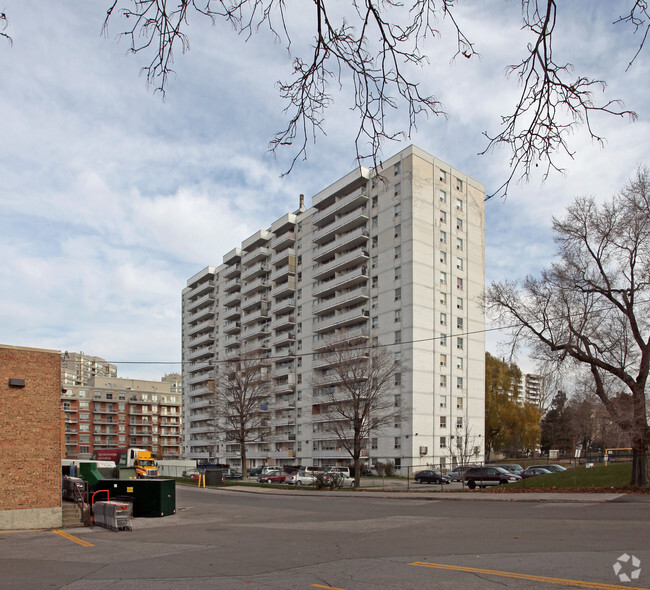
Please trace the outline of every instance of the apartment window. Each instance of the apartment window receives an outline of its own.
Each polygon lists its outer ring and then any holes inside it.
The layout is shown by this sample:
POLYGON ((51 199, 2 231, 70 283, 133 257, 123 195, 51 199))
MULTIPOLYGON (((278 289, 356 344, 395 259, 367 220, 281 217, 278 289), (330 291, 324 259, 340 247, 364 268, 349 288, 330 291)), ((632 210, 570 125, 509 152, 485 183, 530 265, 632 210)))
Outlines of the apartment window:
POLYGON ((378 328, 378 317, 376 316, 372 318, 371 323, 372 328, 374 329, 378 328))
POLYGON ((394 236, 396 238, 399 238, 401 235, 401 225, 399 224, 395 225, 394 236))
POLYGON ((378 448, 378 438, 371 438, 371 449, 373 450, 377 450, 378 448))
POLYGON ((459 290, 463 290, 463 279, 461 278, 457 278, 457 289, 459 290))
POLYGON ((371 302, 371 309, 376 309, 378 306, 378 298, 377 296, 373 296, 371 302))
POLYGON ((401 405, 401 394, 396 394, 394 397, 394 406, 396 407, 400 407, 401 405))
POLYGON ((446 251, 440 251, 440 257, 439 259, 441 264, 445 264, 446 266, 447 260, 447 255, 446 251))
POLYGON ((457 377, 457 389, 463 389, 464 385, 463 381, 463 377, 457 377))
POLYGON ((464 248, 463 243, 463 239, 461 238, 457 238, 456 243, 457 250, 462 251, 463 251, 464 248))
POLYGON ((464 305, 464 302, 462 297, 457 297, 457 309, 462 310, 464 305))
POLYGON ((463 358, 458 356, 456 364, 457 369, 463 369, 463 358))
MULTIPOLYGON (((83 454, 89 454, 90 450, 90 447, 88 446, 80 446, 80 453, 83 454)), ((88 442, 87 440, 86 442, 88 442)))
POLYGON ((78 393, 79 398, 88 398, 88 391, 86 390, 79 390, 78 393))
POLYGON ((397 331, 395 331, 395 343, 401 343, 402 339, 401 329, 397 331))
POLYGON ((440 202, 445 203, 447 202, 447 194, 445 190, 441 189, 440 188, 439 195, 440 202))
POLYGON ((440 366, 442 367, 446 367, 447 365, 447 355, 445 354, 441 354, 440 357, 440 366))
POLYGON ((457 198, 456 201, 456 209, 459 211, 463 211, 463 202, 461 198, 457 198))
POLYGON ((457 349, 462 350, 463 348, 463 338, 461 337, 457 337, 457 349))
POLYGON ((456 428, 461 429, 463 426, 463 417, 457 417, 456 422, 456 428))
POLYGON ((373 276, 371 281, 371 285, 374 289, 374 287, 378 287, 378 276, 373 276))
POLYGON ((446 171, 442 170, 440 170, 439 173, 439 178, 440 182, 446 182, 446 171))
POLYGON ((440 427, 441 429, 445 429, 447 426, 446 416, 440 416, 440 427))
POLYGON ((401 386, 402 382, 402 377, 401 373, 396 373, 395 376, 394 384, 397 386, 401 386))
POLYGON ((443 325, 447 325, 447 315, 445 312, 441 312, 440 315, 440 324, 443 325))
POLYGON ((396 288, 395 291, 395 298, 394 296, 395 301, 400 301, 401 299, 401 288, 396 288))
POLYGON ((401 161, 399 162, 397 162, 394 167, 394 173, 395 175, 399 175, 401 172, 401 161))
POLYGON ((440 407, 442 408, 446 408, 447 406, 447 396, 445 395, 441 395, 440 398, 440 407))
POLYGON ((90 426, 90 424, 79 424, 79 431, 82 432, 89 432, 90 426))
POLYGON ((440 222, 444 224, 447 220, 447 215, 445 211, 440 211, 440 222))
POLYGON ((373 236, 371 242, 371 247, 374 248, 378 247, 378 236, 373 236))
POLYGON ((458 231, 462 231, 463 229, 463 220, 459 218, 457 218, 456 221, 456 228, 458 231))
POLYGON ((442 346, 446 346, 447 344, 447 335, 445 334, 441 334, 440 337, 440 345, 442 346))
POLYGON ((401 351, 398 351, 394 353, 394 357, 395 363, 401 363, 402 358, 402 354, 401 351))
POLYGON ((95 391, 94 394, 94 399, 96 400, 100 400, 101 398, 101 391, 95 391))
POLYGON ((457 317, 457 329, 462 330, 464 325, 463 318, 459 317, 457 317))
POLYGON ((394 196, 399 196, 401 193, 401 185, 400 183, 396 183, 394 187, 394 196))
POLYGON ((399 217, 401 214, 401 203, 397 203, 394 207, 394 217, 399 217))
POLYGON ((396 322, 400 322, 401 320, 401 309, 396 309, 395 312, 394 317, 394 321, 396 322))
POLYGON ((89 413, 81 413, 79 417, 80 419, 80 421, 89 421, 89 413))
POLYGON ((446 437, 440 437, 440 448, 446 448, 447 446, 446 437))
POLYGON ((456 189, 462 191, 463 189, 463 181, 457 178, 456 179, 456 189))
POLYGON ((395 437, 394 440, 394 448, 396 449, 400 449, 401 447, 401 437, 395 437))
POLYGON ((378 216, 373 216, 371 220, 371 227, 373 228, 377 228, 378 226, 378 216))
POLYGON ((399 245, 395 247, 395 253, 394 257, 395 259, 399 259, 401 256, 401 245, 399 245))
POLYGON ((457 264, 456 262, 457 269, 462 271, 464 266, 464 263, 463 258, 459 257, 457 257, 457 264))
POLYGON ((441 230, 440 233, 440 243, 446 244, 447 242, 447 235, 445 231, 441 230))
POLYGON ((440 375, 440 378, 439 383, 441 388, 446 388, 447 386, 447 379, 446 375, 440 375))
POLYGON ((457 397, 457 409, 463 409, 463 397, 457 397))
POLYGON ((378 196, 373 196, 371 202, 371 204, 372 208, 376 208, 378 205, 378 196))
POLYGON ((440 274, 440 283, 444 285, 447 284, 447 274, 445 271, 441 271, 440 274))
POLYGON ((377 267, 378 263, 378 255, 374 255, 371 259, 371 268, 373 269, 377 267))
POLYGON ((118 398, 120 401, 124 401, 126 400, 126 396, 124 392, 119 392, 118 394, 118 398))
POLYGON ((107 392, 106 394, 106 398, 107 400, 111 400, 113 399, 113 395, 112 392, 107 392))
POLYGON ((397 266, 394 270, 394 279, 396 280, 400 280, 402 275, 401 272, 401 266, 397 266))
POLYGON ((447 294, 445 293, 440 293, 439 296, 439 301, 441 305, 447 305, 447 294))

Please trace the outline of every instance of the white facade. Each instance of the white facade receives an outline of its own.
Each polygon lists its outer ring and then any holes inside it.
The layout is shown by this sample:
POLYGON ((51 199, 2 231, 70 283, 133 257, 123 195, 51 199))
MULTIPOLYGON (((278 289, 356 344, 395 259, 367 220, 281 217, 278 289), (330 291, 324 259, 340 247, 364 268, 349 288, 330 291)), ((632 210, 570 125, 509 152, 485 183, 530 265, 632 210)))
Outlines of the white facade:
POLYGON ((265 410, 268 437, 248 447, 249 468, 261 464, 346 465, 350 458, 329 432, 319 427, 319 391, 311 383, 325 368, 319 350, 334 338, 363 338, 370 346, 385 345, 402 361, 401 387, 395 386, 395 402, 405 410, 402 419, 371 436, 362 454, 367 463, 394 461, 399 468, 429 464, 451 464, 451 448, 461 441, 472 450, 472 460, 482 460, 484 431, 484 316, 478 301, 484 287, 484 186, 416 147, 409 147, 386 161, 378 172, 360 167, 313 197, 312 207, 287 214, 225 255, 219 267, 208 267, 189 279, 183 294, 183 411, 184 457, 207 458, 238 465, 239 449, 215 433, 208 407, 214 384, 214 365, 245 352, 268 356, 274 380, 274 394, 265 410))

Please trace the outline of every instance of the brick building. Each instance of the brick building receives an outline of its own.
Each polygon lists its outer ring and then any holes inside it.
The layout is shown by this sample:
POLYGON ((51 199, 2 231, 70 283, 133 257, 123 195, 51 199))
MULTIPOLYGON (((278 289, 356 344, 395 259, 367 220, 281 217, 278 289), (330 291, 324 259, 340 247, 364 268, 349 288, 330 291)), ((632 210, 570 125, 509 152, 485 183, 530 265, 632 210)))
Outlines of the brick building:
POLYGON ((62 430, 60 405, 61 385, 61 360, 59 351, 0 345, 0 462, 0 471, 2 475, 2 501, 0 505, 0 529, 35 528, 61 527, 61 486, 62 430))

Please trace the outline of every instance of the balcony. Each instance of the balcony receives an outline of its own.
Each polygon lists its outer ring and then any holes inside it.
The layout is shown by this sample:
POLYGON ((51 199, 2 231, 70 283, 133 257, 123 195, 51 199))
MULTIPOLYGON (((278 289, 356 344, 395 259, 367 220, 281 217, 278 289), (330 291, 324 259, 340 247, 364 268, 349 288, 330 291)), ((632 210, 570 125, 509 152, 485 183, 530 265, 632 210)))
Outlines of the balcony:
POLYGON ((242 255, 241 263, 243 267, 248 267, 252 264, 258 261, 263 260, 271 256, 271 249, 267 247, 258 247, 242 255))
POLYGON ((211 293, 207 293, 189 302, 186 307, 187 311, 191 311, 205 305, 213 305, 215 300, 215 296, 211 293))
POLYGON ((276 268, 270 275, 271 280, 275 283, 281 282, 287 277, 295 275, 296 271, 296 266, 294 262, 276 268))
POLYGON ((237 334, 241 331, 241 321, 229 321, 225 323, 223 328, 223 332, 228 335, 237 334))
POLYGON ((215 326, 215 321, 211 319, 206 321, 200 322, 188 328, 187 332, 189 336, 196 335, 200 333, 210 332, 211 334, 214 330, 215 326))
POLYGON ((240 290, 241 288, 241 278, 238 276, 230 279, 225 283, 223 288, 224 292, 229 293, 233 291, 240 290))
POLYGON ((264 261, 253 264, 249 267, 245 268, 242 272, 241 276, 242 280, 250 281, 254 278, 262 274, 268 273, 271 269, 270 264, 264 261))
POLYGON ((241 301, 241 292, 237 291, 227 294, 223 300, 223 305, 227 307, 231 307, 240 303, 241 301))
POLYGON ((270 310, 266 307, 262 307, 253 311, 243 315, 242 320, 242 324, 244 327, 244 334, 247 330, 248 325, 261 320, 266 319, 270 316, 270 310))
POLYGON ((332 342, 342 343, 345 342, 349 343, 350 345, 361 344, 365 342, 369 339, 369 329, 366 327, 361 329, 357 328, 351 329, 345 328, 337 330, 327 338, 313 343, 313 352, 326 351, 332 347, 332 342))
POLYGON ((295 298, 291 297, 286 297, 282 299, 275 299, 273 310, 276 315, 284 313, 289 311, 293 311, 296 306, 296 302, 295 298))
POLYGON ((213 353, 213 349, 212 346, 205 346, 201 347, 194 348, 189 352, 188 357, 190 360, 194 361, 200 358, 207 357, 212 357, 213 353))
POLYGON ((250 340, 254 338, 264 338, 270 335, 270 328, 268 323, 261 323, 257 324, 252 324, 246 327, 240 337, 244 341, 248 342, 250 340))
POLYGON ((289 231, 280 234, 273 238, 270 243, 271 248, 272 248, 276 251, 282 250, 288 246, 286 245, 295 243, 296 235, 294 231, 289 231))
POLYGON ((196 347, 202 345, 200 344, 205 344, 214 342, 214 338, 211 332, 205 332, 194 337, 190 337, 188 342, 190 347, 196 347))
POLYGON ((267 309, 269 302, 268 296, 266 292, 261 292, 244 298, 244 300, 241 306, 244 313, 244 318, 246 318, 248 314, 247 310, 257 307, 267 309))
POLYGON ((272 294, 274 298, 282 297, 295 292, 296 288, 296 281, 295 277, 290 276, 287 281, 280 283, 274 284, 272 290, 272 294))
POLYGON ((186 296, 191 299, 200 296, 205 293, 213 290, 215 286, 215 280, 209 279, 191 286, 189 291, 186 296))
POLYGON ((276 267, 291 262, 295 263, 296 254, 294 248, 285 248, 285 249, 274 253, 271 258, 271 264, 276 267))
POLYGON ((288 313, 290 314, 279 315, 281 316, 276 315, 271 323, 271 328, 274 330, 280 330, 284 329, 291 328, 295 325, 295 315, 288 313))
POLYGON ((357 209, 366 205, 368 201, 368 197, 365 186, 349 194, 338 199, 328 207, 318 210, 312 217, 312 222, 315 226, 320 227, 334 221, 335 217, 342 215, 350 211, 357 209))
POLYGON ((328 281, 324 281, 317 285, 312 291, 313 297, 322 297, 334 293, 338 290, 351 287, 357 284, 365 284, 369 278, 367 265, 353 269, 343 274, 336 276, 328 281))
POLYGON ((188 323, 194 323, 209 319, 214 316, 214 306, 208 306, 201 308, 197 309, 194 313, 188 315, 184 320, 188 323))
POLYGON ((241 265, 237 262, 227 267, 222 273, 223 277, 227 279, 231 279, 232 278, 240 275, 241 271, 241 265))
POLYGON ((337 234, 346 233, 361 226, 365 228, 369 218, 367 210, 367 205, 356 209, 338 218, 332 223, 315 229, 313 243, 320 244, 330 239, 333 234, 337 234))
POLYGON ((335 239, 320 246, 318 250, 313 253, 312 257, 314 261, 318 262, 330 256, 334 253, 348 250, 353 247, 359 245, 367 245, 369 238, 369 231, 364 227, 359 227, 343 234, 339 234, 335 239))
POLYGON ((296 370, 292 364, 290 365, 280 366, 275 368, 273 372, 273 378, 280 379, 286 376, 290 375, 294 375, 296 370))
POLYGON ((349 292, 344 292, 343 294, 326 299, 320 300, 317 305, 312 307, 312 315, 320 315, 342 307, 346 307, 367 301, 370 296, 370 291, 368 287, 364 285, 349 292))
POLYGON ((327 263, 319 265, 313 272, 311 276, 315 279, 319 279, 321 277, 334 272, 340 272, 349 268, 358 266, 362 264, 367 264, 369 257, 369 253, 365 248, 361 247, 360 248, 337 257, 333 260, 327 263))
POLYGON ((241 315, 241 309, 237 306, 233 305, 233 306, 225 308, 223 315, 223 319, 230 321, 234 321, 239 319, 241 315))
POLYGON ((241 291, 243 295, 248 296, 252 295, 259 291, 264 290, 270 289, 271 283, 269 279, 264 275, 251 281, 246 282, 242 287, 241 291))
POLYGON ((292 331, 283 331, 278 333, 271 339, 271 343, 274 347, 291 346, 295 343, 296 334, 292 331))

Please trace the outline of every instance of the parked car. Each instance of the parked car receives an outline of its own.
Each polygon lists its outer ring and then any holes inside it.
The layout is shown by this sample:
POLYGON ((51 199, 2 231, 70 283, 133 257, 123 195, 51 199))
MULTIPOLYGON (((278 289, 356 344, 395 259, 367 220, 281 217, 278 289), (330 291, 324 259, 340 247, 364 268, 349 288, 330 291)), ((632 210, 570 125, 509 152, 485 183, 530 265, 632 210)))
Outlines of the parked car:
POLYGON ((473 489, 477 487, 485 487, 493 485, 505 484, 521 480, 521 477, 501 468, 488 466, 489 467, 477 467, 468 469, 465 473, 464 478, 468 488, 473 489))
POLYGON ((504 469, 516 475, 520 475, 524 470, 522 466, 518 464, 494 464, 489 466, 494 467, 499 467, 504 469))
POLYGON ((330 466, 326 468, 325 473, 341 473, 348 477, 350 477, 350 471, 349 467, 330 466))
POLYGON ((324 474, 328 484, 334 486, 338 488, 343 488, 354 487, 355 483, 355 479, 351 477, 343 472, 337 471, 331 471, 324 474))
POLYGON ((198 480, 199 476, 202 472, 197 469, 188 469, 190 470, 183 471, 181 477, 185 479, 189 479, 198 480))
POLYGON ((261 475, 263 467, 264 466, 260 466, 249 470, 249 475, 254 477, 257 476, 261 475))
POLYGON ((546 474, 550 474, 552 472, 545 468, 532 466, 525 469, 520 475, 524 479, 546 474))
POLYGON ((297 486, 310 486, 315 484, 317 479, 315 475, 305 470, 302 470, 291 476, 291 481, 287 480, 287 483, 291 483, 297 486))
POLYGON ((283 471, 276 471, 264 473, 259 476, 257 481, 261 483, 285 483, 286 478, 291 475, 283 471))
POLYGON ((239 480, 243 479, 242 473, 241 472, 234 469, 227 469, 225 474, 225 478, 231 480, 239 480))
POLYGON ((566 471, 567 469, 561 465, 555 464, 541 464, 537 465, 529 466, 532 467, 541 468, 546 469, 552 473, 566 471))
POLYGON ((466 465, 462 466, 458 466, 445 474, 450 477, 452 481, 462 481, 464 475, 467 470, 471 468, 478 467, 475 465, 466 465))
POLYGON ((452 481, 450 475, 444 475, 438 472, 431 470, 424 470, 418 472, 414 475, 414 479, 416 483, 421 484, 425 483, 442 484, 448 484, 452 481))

